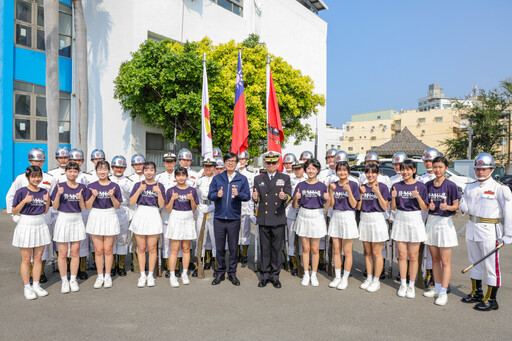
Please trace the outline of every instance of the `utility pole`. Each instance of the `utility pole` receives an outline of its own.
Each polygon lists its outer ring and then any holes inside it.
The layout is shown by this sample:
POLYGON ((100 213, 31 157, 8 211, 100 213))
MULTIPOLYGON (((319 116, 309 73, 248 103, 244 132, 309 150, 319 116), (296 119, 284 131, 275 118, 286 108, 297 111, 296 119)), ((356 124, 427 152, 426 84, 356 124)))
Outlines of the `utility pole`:
POLYGON ((472 124, 471 120, 469 120, 470 126, 469 124, 468 137, 469 141, 468 146, 468 152, 467 159, 472 159, 472 141, 473 129, 471 124, 472 124))

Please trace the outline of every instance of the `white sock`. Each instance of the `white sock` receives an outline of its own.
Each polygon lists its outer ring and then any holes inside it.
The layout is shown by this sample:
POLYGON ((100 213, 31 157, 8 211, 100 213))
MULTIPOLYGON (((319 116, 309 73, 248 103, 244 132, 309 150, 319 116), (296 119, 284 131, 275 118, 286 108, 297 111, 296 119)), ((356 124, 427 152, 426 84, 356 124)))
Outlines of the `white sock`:
POLYGON ((39 285, 39 281, 35 282, 35 280, 32 285, 32 287, 38 287, 39 285))
POLYGON ((371 282, 373 280, 373 276, 368 274, 367 277, 367 279, 371 282))
POLYGON ((311 273, 311 277, 316 277, 317 273, 316 271, 312 271, 311 273))
POLYGON ((406 279, 402 279, 401 277, 401 285, 406 287, 407 285, 407 280, 406 279))
POLYGON ((188 274, 188 269, 184 269, 182 273, 182 275, 187 276, 188 276, 187 272, 188 274))
POLYGON ((335 269, 335 278, 341 278, 341 269, 335 269))
POLYGON ((61 280, 64 282, 68 281, 68 280, 67 276, 61 276, 61 280))
POLYGON ((170 271, 170 278, 172 278, 170 279, 175 278, 175 272, 174 271, 170 271))
POLYGON ((141 277, 146 277, 145 271, 141 271, 140 274, 141 277))
POLYGON ((442 287, 441 283, 435 283, 435 291, 440 292, 442 287))
POLYGON ((344 278, 348 278, 350 274, 350 271, 345 271, 344 269, 343 276, 344 278))
POLYGON ((70 275, 70 280, 72 281, 76 281, 76 279, 77 275, 70 275))
POLYGON ((410 288, 414 288, 415 282, 413 281, 409 281, 409 286, 410 288))
POLYGON ((111 274, 110 273, 106 273, 104 276, 105 279, 110 278, 111 278, 111 274))
POLYGON ((100 274, 98 274, 98 278, 104 279, 104 274, 102 273, 100 274))
POLYGON ((151 277, 153 277, 153 272, 149 271, 148 272, 148 278, 151 277))
POLYGON ((373 282, 380 282, 380 278, 376 276, 376 277, 373 278, 373 282))
POLYGON ((26 284, 25 283, 24 288, 30 288, 30 286, 31 288, 30 283, 26 284))
POLYGON ((447 293, 447 288, 441 287, 440 292, 441 293, 447 293))

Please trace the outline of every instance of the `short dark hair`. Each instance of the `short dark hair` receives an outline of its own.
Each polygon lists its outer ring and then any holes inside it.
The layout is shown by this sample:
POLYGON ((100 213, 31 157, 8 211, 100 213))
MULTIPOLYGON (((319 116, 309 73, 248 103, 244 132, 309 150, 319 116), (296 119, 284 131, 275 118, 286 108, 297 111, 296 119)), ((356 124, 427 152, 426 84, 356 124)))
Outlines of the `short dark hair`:
POLYGON ((38 174, 42 176, 43 174, 43 172, 41 168, 42 167, 36 166, 30 165, 32 166, 27 167, 26 172, 25 170, 25 175, 28 179, 29 178, 34 175, 36 175, 38 174))
POLYGON ((234 153, 230 152, 229 152, 225 154, 223 158, 224 163, 229 159, 233 158, 234 157, 236 158, 236 162, 240 161, 239 160, 238 155, 234 153))
POLYGON ((364 173, 367 174, 367 173, 378 174, 380 172, 379 167, 379 165, 373 164, 368 164, 364 166, 366 167, 365 168, 364 173))
POLYGON ((80 168, 78 164, 75 162, 71 161, 66 164, 65 171, 72 169, 76 170, 80 172, 80 168))
POLYGON ((321 169, 321 165, 320 163, 316 158, 312 158, 312 159, 307 160, 304 165, 304 169, 306 170, 310 165, 314 166, 318 171, 319 173, 321 169))
POLYGON ((407 169, 413 170, 413 179, 416 175, 417 171, 417 167, 414 161, 407 159, 408 160, 404 160, 404 161, 400 166, 400 170, 407 169))
POLYGON ((143 170, 147 169, 151 167, 156 170, 156 164, 154 162, 150 161, 146 161, 143 166, 143 170))
POLYGON ((105 166, 110 172, 110 163, 109 165, 108 161, 102 160, 100 161, 96 164, 95 169, 97 171, 99 167, 105 166))
POLYGON ((446 168, 447 167, 449 166, 449 162, 448 161, 446 158, 447 157, 442 156, 438 156, 433 159, 433 163, 441 162, 441 163, 445 164, 446 168))
POLYGON ((348 172, 350 173, 350 164, 346 161, 340 161, 342 162, 338 162, 336 166, 336 172, 340 170, 342 168, 340 167, 345 167, 348 172))
POLYGON ((175 170, 175 171, 174 175, 176 176, 180 175, 184 175, 188 177, 188 173, 187 169, 181 166, 179 167, 175 170))

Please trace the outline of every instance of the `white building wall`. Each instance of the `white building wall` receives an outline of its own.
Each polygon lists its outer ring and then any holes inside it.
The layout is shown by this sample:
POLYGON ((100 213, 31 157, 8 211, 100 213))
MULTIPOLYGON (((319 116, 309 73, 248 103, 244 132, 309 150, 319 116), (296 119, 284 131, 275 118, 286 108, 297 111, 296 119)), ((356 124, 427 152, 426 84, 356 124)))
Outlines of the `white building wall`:
MULTIPOLYGON (((89 149, 103 148, 109 160, 116 155, 124 155, 127 159, 137 152, 144 154, 146 149, 145 140, 146 127, 136 121, 132 121, 128 114, 123 112, 119 102, 113 98, 114 92, 113 80, 117 75, 122 62, 130 59, 130 53, 136 51, 141 43, 147 39, 148 31, 179 41, 195 41, 207 36, 216 44, 233 40, 241 42, 251 33, 257 33, 266 44, 272 54, 282 57, 293 66, 312 78, 315 84, 315 93, 326 94, 327 45, 327 23, 295 0, 270 0, 244 1, 243 18, 208 0, 105 0, 100 3, 93 0, 85 0, 84 5, 85 16, 88 32, 89 64, 89 108, 90 118, 89 149), (260 4, 261 12, 257 10, 256 3, 260 4)), ((318 115, 319 139, 319 159, 323 161, 325 152, 324 131, 326 124, 326 107, 320 107, 318 115)), ((303 150, 314 150, 314 140, 297 146, 290 142, 285 150, 299 154, 303 150)), ((313 117, 307 121, 315 132, 317 118, 313 117)))

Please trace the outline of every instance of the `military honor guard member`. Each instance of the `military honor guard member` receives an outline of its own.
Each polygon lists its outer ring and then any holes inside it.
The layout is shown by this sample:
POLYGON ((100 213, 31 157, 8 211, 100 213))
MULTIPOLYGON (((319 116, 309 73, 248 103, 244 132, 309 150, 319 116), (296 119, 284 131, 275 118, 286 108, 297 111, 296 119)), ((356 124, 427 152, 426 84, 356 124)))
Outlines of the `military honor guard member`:
MULTIPOLYGON (((81 211, 85 208, 84 198, 86 187, 83 183, 76 182, 81 171, 79 166, 75 161, 70 161, 66 166, 65 172, 67 181, 58 183, 51 195, 53 209, 59 213, 54 228, 53 239, 58 245, 58 260, 59 270, 62 282, 61 289, 61 293, 78 292, 79 288, 77 280, 77 274, 79 274, 79 262, 81 267, 80 248, 81 242, 86 239, 85 227, 81 211), (68 281, 67 272, 67 263, 68 251, 70 258, 70 278, 68 281)), ((85 271, 85 261, 84 263, 84 273, 85 271)))
MULTIPOLYGON (((466 240, 469 262, 474 263, 490 252, 502 242, 507 245, 512 244, 512 194, 509 189, 492 178, 492 174, 496 166, 494 158, 488 153, 479 153, 473 162, 477 181, 466 186, 460 205, 460 210, 464 213, 469 213, 469 219, 466 224, 466 240)), ((497 310, 499 306, 496 298, 498 289, 501 285, 501 271, 499 261, 499 250, 471 269, 469 273, 471 278, 472 291, 461 300, 467 303, 477 303, 474 308, 480 311, 497 310), (485 296, 482 290, 482 282, 485 278, 487 289, 485 296)))
POLYGON ((293 168, 293 164, 297 161, 296 156, 292 153, 288 153, 283 156, 283 167, 284 173, 290 176, 290 178, 293 178, 294 176, 293 168))
POLYGON ((360 288, 369 292, 377 292, 380 288, 380 277, 383 267, 383 262, 382 249, 383 243, 389 239, 388 228, 386 222, 386 212, 388 208, 390 197, 389 191, 387 185, 378 181, 380 173, 378 164, 373 163, 368 163, 365 167, 365 177, 366 183, 360 186, 361 201, 358 204, 358 208, 361 212, 359 227, 360 240, 363 241, 365 259, 367 276, 365 281, 360 286, 360 288))
POLYGON ((119 209, 122 201, 122 195, 121 190, 118 184, 113 182, 109 178, 110 166, 107 161, 102 160, 96 163, 95 172, 98 180, 88 185, 85 194, 85 200, 86 208, 91 210, 86 227, 86 232, 90 234, 93 242, 95 251, 94 255, 98 274, 93 288, 98 289, 102 287, 108 288, 112 287, 111 269, 113 261, 113 245, 116 237, 120 232, 120 226, 116 210, 119 209))
MULTIPOLYGON (((253 201, 250 200, 242 203, 241 224, 239 240, 239 256, 241 264, 246 264, 248 260, 247 254, 250 243, 251 229, 251 218, 254 217, 254 205, 253 201)), ((249 155, 246 150, 238 155, 239 157, 238 172, 246 177, 249 183, 250 188, 253 188, 255 174, 247 169, 247 164, 249 159, 249 155)))
POLYGON ((252 198, 259 206, 258 216, 256 217, 259 231, 261 262, 261 273, 259 287, 265 287, 268 282, 271 282, 275 288, 281 288, 279 277, 280 272, 283 261, 283 247, 285 239, 286 213, 286 206, 291 200, 291 182, 289 176, 278 171, 277 170, 280 155, 271 151, 265 155, 264 160, 267 172, 259 175, 254 178, 254 186, 252 198))
POLYGON ((215 161, 215 175, 217 175, 225 171, 225 166, 223 158, 216 158, 215 161))
POLYGON ((12 245, 20 248, 22 261, 20 271, 24 286, 24 295, 27 300, 31 300, 48 295, 47 291, 40 287, 40 280, 42 265, 42 256, 45 245, 51 242, 50 232, 44 218, 50 207, 50 200, 47 190, 39 187, 43 177, 43 170, 38 166, 29 166, 26 170, 25 175, 29 184, 17 190, 14 196, 11 211, 13 215, 20 215, 14 233, 12 245), (33 282, 31 287, 30 283, 30 262, 32 257, 33 259, 33 282))
POLYGON ((349 180, 350 171, 350 167, 349 163, 345 161, 337 162, 336 170, 339 181, 330 183, 329 187, 330 193, 330 205, 333 209, 333 213, 329 223, 328 235, 333 239, 333 252, 335 277, 328 287, 337 288, 342 291, 348 287, 348 279, 352 266, 353 261, 352 254, 353 240, 359 237, 358 229, 355 217, 355 211, 360 200, 360 190, 357 182, 349 180), (343 249, 344 256, 343 277, 341 276, 342 260, 341 253, 343 249))
POLYGON ((330 197, 326 186, 322 182, 318 181, 317 176, 320 171, 321 165, 319 161, 315 159, 306 160, 304 167, 308 176, 307 180, 298 184, 293 195, 293 208, 300 206, 295 223, 295 231, 297 235, 301 237, 303 250, 302 255, 304 274, 301 284, 308 287, 310 280, 313 287, 318 285, 317 273, 319 261, 319 249, 320 239, 324 237, 327 233, 327 227, 325 222, 324 213, 328 208, 330 203, 330 197), (311 251, 312 259, 311 266, 312 268, 311 277, 309 273, 309 255, 311 251))
POLYGON ((426 237, 425 227, 422 217, 422 211, 427 209, 428 197, 426 186, 422 183, 415 180, 416 172, 416 166, 414 162, 410 160, 405 160, 401 165, 401 169, 403 180, 393 185, 391 204, 391 209, 396 211, 391 238, 396 242, 397 248, 399 255, 399 265, 401 280, 401 284, 397 294, 400 297, 415 298, 415 290, 414 286, 418 268, 418 261, 420 243, 425 241, 426 237), (407 257, 409 257, 409 269, 410 279, 408 288, 406 283, 407 269, 407 257))
POLYGON ((143 168, 145 178, 146 179, 134 184, 130 197, 130 205, 137 205, 136 211, 133 217, 129 228, 135 236, 137 244, 137 252, 140 271, 140 277, 137 284, 139 288, 146 286, 151 287, 155 286, 155 279, 153 275, 157 260, 157 245, 159 236, 162 232, 162 221, 160 213, 160 208, 164 207, 165 203, 164 193, 165 189, 163 185, 155 181, 154 176, 156 172, 156 166, 154 162, 149 161, 144 163, 143 168), (149 258, 149 270, 147 276, 145 272, 146 260, 146 250, 148 250, 149 258))
POLYGON ((425 244, 429 246, 431 256, 435 282, 435 288, 424 292, 424 297, 435 297, 435 304, 442 306, 446 304, 448 299, 447 290, 451 276, 451 259, 452 247, 458 246, 457 234, 452 219, 459 207, 459 201, 461 196, 456 185, 451 181, 445 177, 445 173, 448 168, 448 161, 445 157, 439 156, 433 159, 433 168, 436 178, 426 183, 429 201, 429 207, 426 228, 426 239, 425 244))

